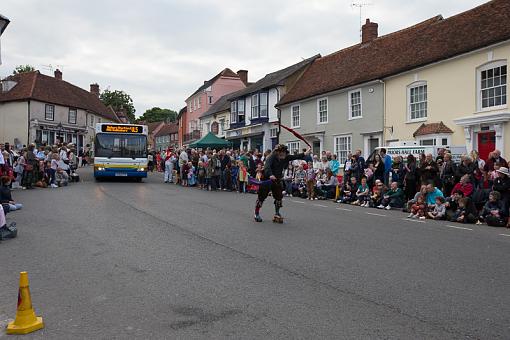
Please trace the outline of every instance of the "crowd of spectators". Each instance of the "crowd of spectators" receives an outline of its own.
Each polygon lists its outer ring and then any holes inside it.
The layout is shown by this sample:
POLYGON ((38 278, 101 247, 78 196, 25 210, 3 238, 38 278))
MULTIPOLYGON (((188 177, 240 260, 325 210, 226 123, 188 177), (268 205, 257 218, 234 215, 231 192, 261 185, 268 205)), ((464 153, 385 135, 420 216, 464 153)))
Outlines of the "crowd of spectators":
MULTIPOLYGON (((464 223, 486 224, 492 226, 510 226, 508 221, 510 202, 510 172, 506 161, 498 149, 491 152, 487 160, 482 160, 476 151, 463 155, 457 164, 447 149, 439 149, 437 155, 421 154, 418 159, 411 155, 390 157, 383 147, 366 161, 362 155, 362 150, 357 150, 340 165, 335 154, 325 151, 320 155, 310 155, 304 160, 290 162, 283 176, 284 195, 311 200, 333 200, 338 203, 389 210, 396 209, 406 212, 409 218, 443 220, 464 223)), ((151 168, 163 172, 165 183, 173 183, 205 190, 219 190, 257 193, 259 180, 263 180, 264 161, 271 152, 245 151, 229 149, 215 150, 169 150, 151 154, 151 168)))

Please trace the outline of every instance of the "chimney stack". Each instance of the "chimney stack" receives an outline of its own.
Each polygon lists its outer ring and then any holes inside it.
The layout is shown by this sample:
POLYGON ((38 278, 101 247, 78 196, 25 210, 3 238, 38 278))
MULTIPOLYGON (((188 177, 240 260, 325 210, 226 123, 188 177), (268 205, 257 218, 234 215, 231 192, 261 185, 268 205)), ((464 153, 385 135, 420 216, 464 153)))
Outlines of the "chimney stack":
POLYGON ((90 92, 98 97, 99 97, 100 93, 99 86, 97 83, 93 83, 95 84, 90 84, 90 92))
POLYGON ((54 72, 54 77, 57 79, 62 80, 62 72, 58 69, 57 68, 54 72))
POLYGON ((366 19, 366 23, 362 26, 362 43, 364 44, 370 42, 378 37, 378 24, 376 23, 370 22, 370 19, 366 19))
POLYGON ((248 82, 248 71, 246 70, 240 70, 236 72, 238 73, 237 74, 243 82, 245 84, 249 83, 248 82))

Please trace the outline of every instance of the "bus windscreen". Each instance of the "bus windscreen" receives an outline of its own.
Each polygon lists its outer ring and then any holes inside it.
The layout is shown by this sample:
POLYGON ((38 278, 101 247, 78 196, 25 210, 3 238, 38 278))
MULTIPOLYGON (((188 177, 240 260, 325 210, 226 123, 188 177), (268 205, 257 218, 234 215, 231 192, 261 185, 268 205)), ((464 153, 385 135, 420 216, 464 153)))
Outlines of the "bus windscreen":
POLYGON ((147 137, 144 135, 111 134, 102 134, 100 133, 96 135, 95 150, 95 156, 98 157, 123 158, 143 158, 147 157, 147 137))

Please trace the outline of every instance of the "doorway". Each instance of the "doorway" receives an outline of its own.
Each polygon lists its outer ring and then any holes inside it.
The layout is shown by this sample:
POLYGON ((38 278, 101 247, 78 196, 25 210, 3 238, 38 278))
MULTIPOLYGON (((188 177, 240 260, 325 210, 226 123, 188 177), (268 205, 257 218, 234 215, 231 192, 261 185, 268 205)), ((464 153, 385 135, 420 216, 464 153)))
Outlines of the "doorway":
POLYGON ((371 154, 378 146, 379 148, 379 138, 369 138, 368 141, 369 154, 371 154))
POLYGON ((496 146, 496 142, 495 133, 494 131, 489 131, 487 132, 479 132, 478 135, 478 150, 480 158, 485 160, 488 159, 489 153, 495 150, 496 146))
POLYGON ((312 145, 312 149, 313 155, 319 155, 320 157, 320 141, 314 141, 312 145))

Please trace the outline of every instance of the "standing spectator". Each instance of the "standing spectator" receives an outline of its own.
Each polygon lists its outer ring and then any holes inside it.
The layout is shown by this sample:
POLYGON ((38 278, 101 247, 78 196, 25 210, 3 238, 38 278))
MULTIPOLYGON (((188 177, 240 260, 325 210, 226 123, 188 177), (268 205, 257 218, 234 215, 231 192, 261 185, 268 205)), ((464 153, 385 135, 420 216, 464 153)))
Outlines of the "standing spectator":
POLYGON ((404 188, 406 200, 410 200, 415 196, 417 189, 417 168, 416 161, 415 157, 410 153, 407 158, 407 163, 404 167, 404 188))
POLYGON ((185 167, 184 165, 188 163, 189 159, 188 155, 186 151, 187 150, 182 150, 179 156, 179 157, 180 177, 182 182, 183 181, 186 180, 185 176, 183 173, 185 167))
POLYGON ((501 151, 496 149, 497 150, 495 150, 489 154, 489 157, 485 163, 484 170, 485 173, 487 173, 494 170, 494 165, 497 161, 503 167, 508 168, 508 164, 506 160, 505 159, 501 157, 501 151))
MULTIPOLYGON (((291 162, 289 162, 289 164, 283 175, 283 179, 285 187, 285 193, 283 193, 287 196, 292 196, 292 185, 294 174, 294 168, 291 162)), ((309 162, 309 169, 311 168, 313 171, 313 167, 310 166, 311 162, 309 162)))
POLYGON ((466 155, 462 155, 461 160, 461 162, 457 168, 457 178, 461 178, 463 176, 467 174, 468 175, 474 180, 474 175, 476 168, 477 170, 477 166, 474 162, 473 164, 471 157, 470 157, 466 155))
POLYGON ((366 162, 363 156, 362 155, 362 150, 358 149, 357 149, 355 153, 356 158, 359 164, 360 168, 362 171, 363 172, 366 167, 367 167, 366 162))
POLYGON ((239 170, 238 174, 239 182, 239 193, 246 193, 246 189, 248 180, 248 172, 244 162, 243 161, 239 161, 239 170))
POLYGON ((392 167, 392 160, 391 156, 387 155, 387 151, 385 148, 381 148, 380 151, 380 155, 384 165, 384 182, 387 187, 389 184, 389 175, 391 171, 392 167))
POLYGON ((442 190, 445 196, 450 196, 451 193, 456 181, 457 170, 457 166, 453 161, 450 153, 445 153, 443 157, 443 163, 440 169, 440 175, 441 181, 443 185, 442 190))
POLYGON ((230 157, 230 152, 227 152, 227 155, 223 149, 222 151, 221 149, 219 158, 220 162, 220 167, 221 171, 220 176, 221 177, 220 188, 225 191, 227 190, 227 169, 230 169, 231 160, 230 157))
POLYGON ((399 187, 402 188, 403 186, 405 172, 404 171, 404 165, 403 160, 401 156, 398 155, 393 158, 392 169, 391 171, 392 175, 392 181, 397 182, 399 187))
MULTIPOLYGON (((435 186, 437 186, 439 177, 439 169, 436 162, 433 159, 432 154, 428 153, 430 154, 427 154, 424 162, 420 164, 420 170, 421 182, 424 183, 428 183, 433 182, 435 186)), ((434 200, 431 205, 435 204, 434 200)))
POLYGON ((333 153, 332 158, 329 162, 329 166, 334 176, 337 176, 340 168, 340 164, 338 160, 337 159, 337 155, 333 153))
POLYGON ((485 161, 480 158, 479 154, 476 150, 472 150, 470 154, 474 164, 476 165, 476 169, 474 173, 474 183, 475 188, 479 189, 483 189, 485 180, 484 173, 485 161))
POLYGON ((170 148, 168 147, 165 153, 165 158, 164 163, 165 167, 164 178, 164 183, 173 183, 173 170, 174 166, 173 165, 175 161, 175 157, 173 155, 170 148))
POLYGON ((383 160, 379 154, 375 154, 374 159, 374 166, 375 170, 374 173, 374 180, 379 180, 384 183, 385 167, 383 160))

